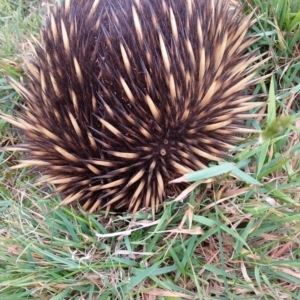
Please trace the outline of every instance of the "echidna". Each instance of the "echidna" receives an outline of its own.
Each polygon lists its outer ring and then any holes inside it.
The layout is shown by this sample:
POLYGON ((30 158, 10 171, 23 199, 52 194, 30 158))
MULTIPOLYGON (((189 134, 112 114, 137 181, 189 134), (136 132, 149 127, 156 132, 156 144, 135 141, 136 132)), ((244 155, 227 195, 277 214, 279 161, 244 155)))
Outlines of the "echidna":
POLYGON ((247 50, 255 40, 247 35, 248 28, 253 24, 252 15, 242 16, 241 9, 230 8, 229 1, 217 0, 65 0, 62 5, 55 8, 47 19, 46 25, 41 34, 41 41, 35 46, 35 58, 26 64, 28 79, 25 87, 14 81, 14 86, 26 102, 21 113, 14 117, 2 113, 1 117, 21 129, 27 141, 15 148, 27 152, 28 156, 20 162, 20 166, 35 166, 34 170, 42 174, 39 184, 47 182, 53 184, 64 199, 62 204, 68 204, 78 201, 83 208, 91 212, 101 208, 134 212, 143 207, 152 209, 153 214, 166 196, 166 188, 169 181, 186 173, 204 168, 209 161, 220 161, 236 141, 236 134, 248 131, 241 126, 245 118, 252 117, 247 111, 261 103, 253 102, 254 96, 245 94, 246 90, 261 79, 255 77, 255 72, 262 61, 261 56, 247 50))

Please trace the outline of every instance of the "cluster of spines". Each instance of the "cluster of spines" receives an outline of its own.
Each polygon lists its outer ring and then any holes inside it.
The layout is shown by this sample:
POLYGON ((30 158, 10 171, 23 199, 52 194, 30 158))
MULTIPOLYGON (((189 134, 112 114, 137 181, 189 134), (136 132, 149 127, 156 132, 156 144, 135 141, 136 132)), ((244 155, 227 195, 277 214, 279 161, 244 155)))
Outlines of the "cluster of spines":
POLYGON ((29 158, 21 161, 19 166, 33 166, 44 175, 36 184, 52 183, 64 198, 62 205, 79 201, 84 208, 92 212, 100 208, 135 211, 142 207, 151 207, 153 214, 166 196, 166 189, 168 181, 186 173, 206 167, 207 161, 221 161, 237 139, 236 134, 254 131, 242 127, 243 120, 252 116, 246 112, 261 104, 253 101, 255 97, 245 95, 245 90, 263 78, 255 78, 255 71, 264 61, 254 52, 246 52, 255 40, 247 35, 248 28, 253 24, 252 15, 241 17, 240 8, 229 12, 229 3, 225 1, 187 0, 98 0, 92 1, 66 0, 63 5, 50 14, 46 27, 41 33, 42 39, 35 49, 35 61, 26 63, 29 78, 26 88, 13 81, 15 87, 26 101, 22 114, 16 117, 0 114, 3 118, 22 130, 26 137, 26 143, 16 148, 29 153, 29 158))

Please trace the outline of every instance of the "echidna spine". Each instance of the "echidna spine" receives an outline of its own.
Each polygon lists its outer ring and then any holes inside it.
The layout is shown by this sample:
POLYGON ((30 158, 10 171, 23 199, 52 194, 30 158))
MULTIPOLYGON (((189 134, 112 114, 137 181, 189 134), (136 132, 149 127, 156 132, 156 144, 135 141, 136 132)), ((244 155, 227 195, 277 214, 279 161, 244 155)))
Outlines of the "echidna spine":
POLYGON ((35 165, 34 170, 44 175, 36 183, 45 187, 47 183, 55 184, 55 190, 63 196, 63 205, 78 201, 83 208, 92 212, 98 209, 136 211, 141 207, 151 208, 154 213, 167 195, 169 181, 186 173, 204 168, 210 160, 219 161, 228 156, 227 151, 233 147, 238 139, 237 134, 246 133, 254 129, 243 128, 243 120, 252 116, 247 112, 261 104, 245 92, 263 78, 256 77, 256 69, 265 62, 260 54, 246 50, 256 41, 246 33, 253 22, 252 15, 244 16, 239 8, 231 9, 228 1, 186 0, 99 0, 92 1, 68 0, 51 12, 41 35, 41 41, 35 45, 35 58, 26 64, 28 79, 25 87, 13 80, 13 85, 26 102, 21 112, 12 117, 1 112, 1 117, 21 129, 25 136, 25 143, 16 147, 29 155, 20 161, 20 167, 35 165))

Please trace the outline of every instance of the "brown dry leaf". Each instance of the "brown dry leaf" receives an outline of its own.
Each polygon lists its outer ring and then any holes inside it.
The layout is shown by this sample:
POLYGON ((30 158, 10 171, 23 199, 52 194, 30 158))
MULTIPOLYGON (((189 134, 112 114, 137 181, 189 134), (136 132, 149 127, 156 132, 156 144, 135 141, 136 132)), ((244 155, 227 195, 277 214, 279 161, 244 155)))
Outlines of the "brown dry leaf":
POLYGON ((195 227, 192 229, 184 229, 178 228, 173 230, 169 230, 163 231, 163 232, 180 234, 185 234, 198 235, 202 235, 203 233, 203 231, 201 227, 195 227))
POLYGON ((279 267, 274 266, 273 268, 274 270, 278 270, 284 273, 292 276, 296 278, 300 279, 300 271, 299 269, 296 271, 291 270, 291 269, 279 267))
POLYGON ((243 188, 230 190, 228 188, 224 194, 227 198, 229 197, 233 197, 243 194, 247 192, 251 189, 253 188, 251 187, 247 187, 243 188))
POLYGON ((251 283, 252 283, 252 281, 248 274, 244 263, 242 261, 241 264, 241 271, 246 282, 251 283))
POLYGON ((189 206, 184 215, 181 222, 178 227, 178 229, 182 229, 184 224, 186 220, 187 219, 188 219, 189 229, 191 228, 193 216, 194 215, 193 212, 194 207, 190 206, 189 206))
POLYGON ((150 290, 144 293, 145 294, 151 295, 157 297, 173 297, 190 299, 194 299, 193 297, 186 294, 182 293, 167 291, 160 289, 157 288, 150 290))
POLYGON ((244 248, 242 248, 241 251, 241 253, 246 255, 248 257, 255 260, 260 260, 261 258, 260 256, 252 253, 249 253, 249 250, 248 250, 244 248))
POLYGON ((261 296, 261 293, 255 289, 255 287, 253 283, 252 282, 252 281, 247 272, 247 270, 245 266, 244 262, 241 262, 241 271, 243 276, 245 280, 245 281, 249 283, 249 287, 250 286, 252 287, 254 291, 257 296, 261 296))
POLYGON ((177 201, 183 201, 196 187, 202 183, 204 182, 197 181, 195 182, 194 183, 190 185, 185 189, 173 200, 174 202, 177 201))
POLYGON ((284 254, 288 254, 290 252, 289 249, 291 248, 293 244, 292 242, 287 242, 289 243, 282 244, 280 249, 274 253, 271 257, 274 259, 284 256, 284 254))
MULTIPOLYGON (((9 254, 20 256, 23 251, 24 250, 19 247, 20 246, 14 245, 8 245, 6 248, 7 253, 11 253, 9 254)), ((31 253, 32 257, 33 257, 37 259, 41 259, 42 257, 41 255, 35 252, 33 252, 31 253)))
POLYGON ((8 245, 6 248, 6 252, 12 254, 16 255, 20 255, 21 251, 22 251, 21 248, 15 245, 8 245))
MULTIPOLYGON (((134 222, 134 226, 138 226, 137 228, 131 229, 126 230, 121 232, 116 232, 104 234, 100 234, 96 233, 96 236, 99 238, 105 238, 117 236, 127 236, 131 235, 132 232, 139 230, 143 228, 152 227, 150 226, 156 225, 158 224, 160 220, 153 221, 143 220, 145 221, 134 222)), ((128 226, 128 228, 130 227, 132 226, 128 226)), ((131 225, 133 225, 132 223, 131 225)))
POLYGON ((193 206, 189 206, 184 215, 181 222, 180 223, 176 229, 162 231, 165 233, 170 233, 165 239, 169 238, 169 236, 175 233, 176 234, 185 234, 198 235, 202 235, 203 233, 202 227, 196 226, 192 228, 192 224, 194 213, 194 208, 193 206), (188 229, 184 228, 183 229, 185 221, 188 220, 188 229))

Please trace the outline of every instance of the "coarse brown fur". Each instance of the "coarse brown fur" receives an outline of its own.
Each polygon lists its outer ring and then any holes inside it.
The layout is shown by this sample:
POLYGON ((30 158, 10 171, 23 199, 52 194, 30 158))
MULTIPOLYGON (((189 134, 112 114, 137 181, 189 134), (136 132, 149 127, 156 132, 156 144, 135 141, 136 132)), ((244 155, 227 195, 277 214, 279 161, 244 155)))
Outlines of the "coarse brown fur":
POLYGON ((261 57, 247 50, 254 40, 246 34, 253 22, 251 16, 243 16, 239 9, 230 9, 227 1, 183 0, 68 0, 51 13, 41 34, 42 39, 35 48, 36 54, 34 60, 27 63, 28 80, 25 87, 14 81, 14 85, 25 101, 23 113, 13 117, 2 113, 1 117, 22 130, 27 141, 16 148, 28 153, 29 157, 19 162, 21 166, 35 166, 34 170, 44 174, 37 184, 52 183, 64 198, 62 205, 78 201, 86 209, 92 212, 98 209, 133 211, 146 207, 151 207, 153 214, 166 197, 166 186, 169 181, 185 173, 204 168, 210 160, 220 161, 236 141, 236 134, 249 131, 242 126, 244 118, 252 117, 247 111, 260 104, 253 101, 255 97, 244 92, 261 79, 255 77, 255 71, 262 62, 261 57))

